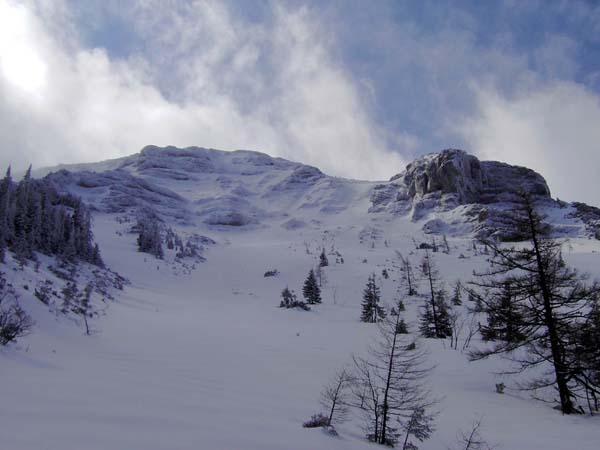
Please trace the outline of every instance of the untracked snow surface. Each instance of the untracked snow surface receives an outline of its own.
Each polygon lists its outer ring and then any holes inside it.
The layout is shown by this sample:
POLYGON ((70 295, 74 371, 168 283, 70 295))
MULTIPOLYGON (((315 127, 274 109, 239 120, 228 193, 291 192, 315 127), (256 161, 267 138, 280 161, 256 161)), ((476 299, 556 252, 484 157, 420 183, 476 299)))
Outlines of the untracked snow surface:
MULTIPOLYGON (((370 273, 375 273, 387 309, 398 299, 399 274, 396 250, 410 259, 416 269, 424 253, 415 249, 415 244, 431 238, 407 218, 365 213, 369 207, 368 185, 350 181, 332 189, 335 179, 323 179, 319 172, 282 164, 281 174, 265 174, 260 166, 241 183, 239 176, 203 178, 205 189, 196 189, 190 180, 161 179, 156 183, 178 194, 177 203, 192 214, 170 219, 164 208, 165 221, 183 235, 197 233, 216 241, 203 251, 204 262, 177 262, 169 251, 164 261, 136 251, 135 236, 127 231, 132 224, 117 220, 124 212, 110 213, 99 208, 94 219, 95 236, 107 266, 131 281, 92 323, 93 335, 85 336, 80 322, 50 311, 22 286, 43 275, 29 266, 22 272, 11 262, 0 267, 21 295, 21 302, 37 322, 31 335, 0 351, 0 450, 188 450, 376 449, 365 439, 363 419, 358 415, 337 428, 339 436, 332 437, 320 429, 303 429, 302 423, 321 410, 318 393, 337 370, 352 363, 352 355, 363 355, 379 333, 376 325, 359 322, 363 288, 370 273), (310 268, 316 267, 321 247, 327 249, 330 265, 324 269, 323 303, 307 311, 279 309, 280 293, 287 286, 301 296, 301 285, 310 268), (231 196, 250 199, 250 205, 233 205, 255 221, 241 226, 216 225, 208 221, 209 185, 221 196, 225 185, 231 196), (265 271, 277 269, 278 275, 264 278, 265 271), (287 215, 269 213, 287 209, 287 215), (271 187, 256 193, 260 185, 271 187), (384 267, 390 276, 382 277, 384 267)), ((433 369, 428 383, 439 400, 435 434, 420 449, 443 450, 455 444, 458 430, 468 430, 475 419, 483 419, 482 433, 489 443, 506 450, 598 450, 600 443, 599 417, 563 416, 552 406, 516 389, 517 379, 493 374, 509 364, 499 359, 470 363, 463 351, 451 349, 449 340, 424 340, 433 369), (504 395, 495 392, 496 382, 507 385, 504 395)), ((484 269, 486 256, 473 252, 470 238, 450 238, 451 254, 435 253, 433 257, 449 292, 457 278, 468 283, 474 269, 484 269)), ((600 278, 600 242, 576 237, 564 248, 566 261, 600 278)), ((408 328, 416 335, 418 310, 425 300, 421 297, 405 297, 408 328)), ((541 397, 552 399, 552 392, 541 392, 541 397)), ((483 345, 476 337, 470 348, 483 345)))

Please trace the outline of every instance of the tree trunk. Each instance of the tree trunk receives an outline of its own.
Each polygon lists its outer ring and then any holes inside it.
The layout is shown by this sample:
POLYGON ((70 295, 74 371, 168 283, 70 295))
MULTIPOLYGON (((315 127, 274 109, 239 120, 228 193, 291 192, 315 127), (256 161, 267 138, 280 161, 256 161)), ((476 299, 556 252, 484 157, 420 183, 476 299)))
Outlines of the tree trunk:
POLYGON ((573 404, 571 400, 571 395, 565 375, 558 334, 556 329, 551 300, 551 296, 546 275, 544 264, 541 253, 531 205, 527 204, 527 210, 532 240, 536 257, 536 262, 538 270, 540 287, 541 287, 544 307, 544 321, 548 331, 554 368, 561 404, 561 409, 564 414, 571 414, 576 412, 573 404))
POLYGON ((435 293, 434 289, 432 276, 431 272, 432 268, 431 267, 431 263, 429 259, 429 255, 427 255, 427 270, 428 278, 430 286, 431 300, 432 311, 434 323, 435 336, 437 338, 441 337, 439 333, 438 326, 438 321, 435 302, 435 293))
POLYGON ((398 313, 395 326, 394 325, 392 346, 390 350, 390 355, 388 363, 388 368, 385 388, 383 401, 382 420, 382 428, 381 435, 380 444, 386 444, 386 431, 388 416, 388 412, 389 408, 388 399, 393 367, 395 350, 396 346, 397 336, 398 335, 396 331, 399 323, 400 314, 398 313))

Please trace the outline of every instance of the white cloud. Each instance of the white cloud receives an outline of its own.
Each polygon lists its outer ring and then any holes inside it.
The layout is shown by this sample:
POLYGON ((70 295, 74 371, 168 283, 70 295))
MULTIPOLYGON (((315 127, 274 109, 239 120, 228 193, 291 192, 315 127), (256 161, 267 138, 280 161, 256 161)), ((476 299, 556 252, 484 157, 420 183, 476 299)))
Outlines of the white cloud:
POLYGON ((581 201, 600 206, 600 181, 598 177, 600 161, 600 96, 578 84, 569 82, 554 82, 523 91, 509 98, 490 88, 477 88, 478 111, 475 115, 461 124, 458 130, 480 157, 508 162, 533 168, 545 177, 554 196, 573 201, 581 201))
POLYGON ((126 12, 133 28, 150 48, 149 52, 138 51, 127 59, 113 59, 103 48, 86 49, 77 38, 72 16, 64 3, 15 4, 7 0, 0 0, 0 25, 20 20, 21 28, 0 28, 0 55, 3 69, 0 73, 0 143, 3 165, 13 163, 19 168, 31 162, 37 167, 58 163, 92 161, 134 153, 146 144, 187 146, 196 145, 226 149, 250 148, 316 165, 329 173, 360 178, 383 178, 403 170, 404 161, 386 148, 383 133, 372 121, 361 102, 359 87, 333 60, 328 44, 330 39, 306 9, 292 11, 276 8, 272 25, 240 25, 219 2, 197 2, 181 8, 164 9, 161 2, 139 2, 126 12))

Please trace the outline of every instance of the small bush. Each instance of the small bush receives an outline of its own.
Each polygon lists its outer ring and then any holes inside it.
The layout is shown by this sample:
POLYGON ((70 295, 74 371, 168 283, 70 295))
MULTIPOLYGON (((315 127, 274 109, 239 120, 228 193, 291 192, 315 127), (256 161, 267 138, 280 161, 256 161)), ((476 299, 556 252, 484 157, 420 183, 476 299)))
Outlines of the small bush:
POLYGON ((310 308, 307 304, 302 301, 298 301, 297 297, 293 291, 290 291, 287 287, 281 292, 282 299, 279 306, 282 308, 299 308, 309 312, 310 308))
POLYGON ((33 322, 29 315, 19 306, 16 292, 4 277, 4 273, 0 272, 0 345, 3 346, 15 340, 20 337, 27 335, 33 325, 33 322))
POLYGON ((0 345, 4 346, 20 337, 26 336, 30 331, 34 323, 29 315, 18 305, 16 304, 0 309, 0 345))
POLYGON ((397 324, 396 327, 396 331, 395 329, 396 334, 407 334, 408 332, 407 326, 404 320, 400 320, 397 324))
POLYGON ((50 296, 51 290, 48 286, 44 285, 39 286, 41 287, 35 289, 34 292, 34 296, 43 303, 47 305, 49 304, 50 300, 50 296))
POLYGON ((328 417, 320 413, 319 414, 315 414, 307 421, 303 423, 303 427, 306 428, 317 428, 321 427, 323 428, 328 427, 330 426, 328 417))

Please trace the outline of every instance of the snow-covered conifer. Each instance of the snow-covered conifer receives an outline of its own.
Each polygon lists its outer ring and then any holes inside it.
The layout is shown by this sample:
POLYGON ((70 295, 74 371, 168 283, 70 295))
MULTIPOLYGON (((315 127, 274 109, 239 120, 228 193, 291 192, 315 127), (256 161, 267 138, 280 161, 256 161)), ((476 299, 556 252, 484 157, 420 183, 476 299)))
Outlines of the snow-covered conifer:
POLYGON ((380 299, 380 288, 377 286, 374 273, 368 279, 367 284, 363 293, 363 297, 361 319, 362 322, 375 323, 386 317, 385 309, 379 305, 380 299))
POLYGON ((309 273, 304 283, 303 290, 303 296, 307 304, 316 304, 322 302, 320 289, 313 269, 310 269, 309 273))

